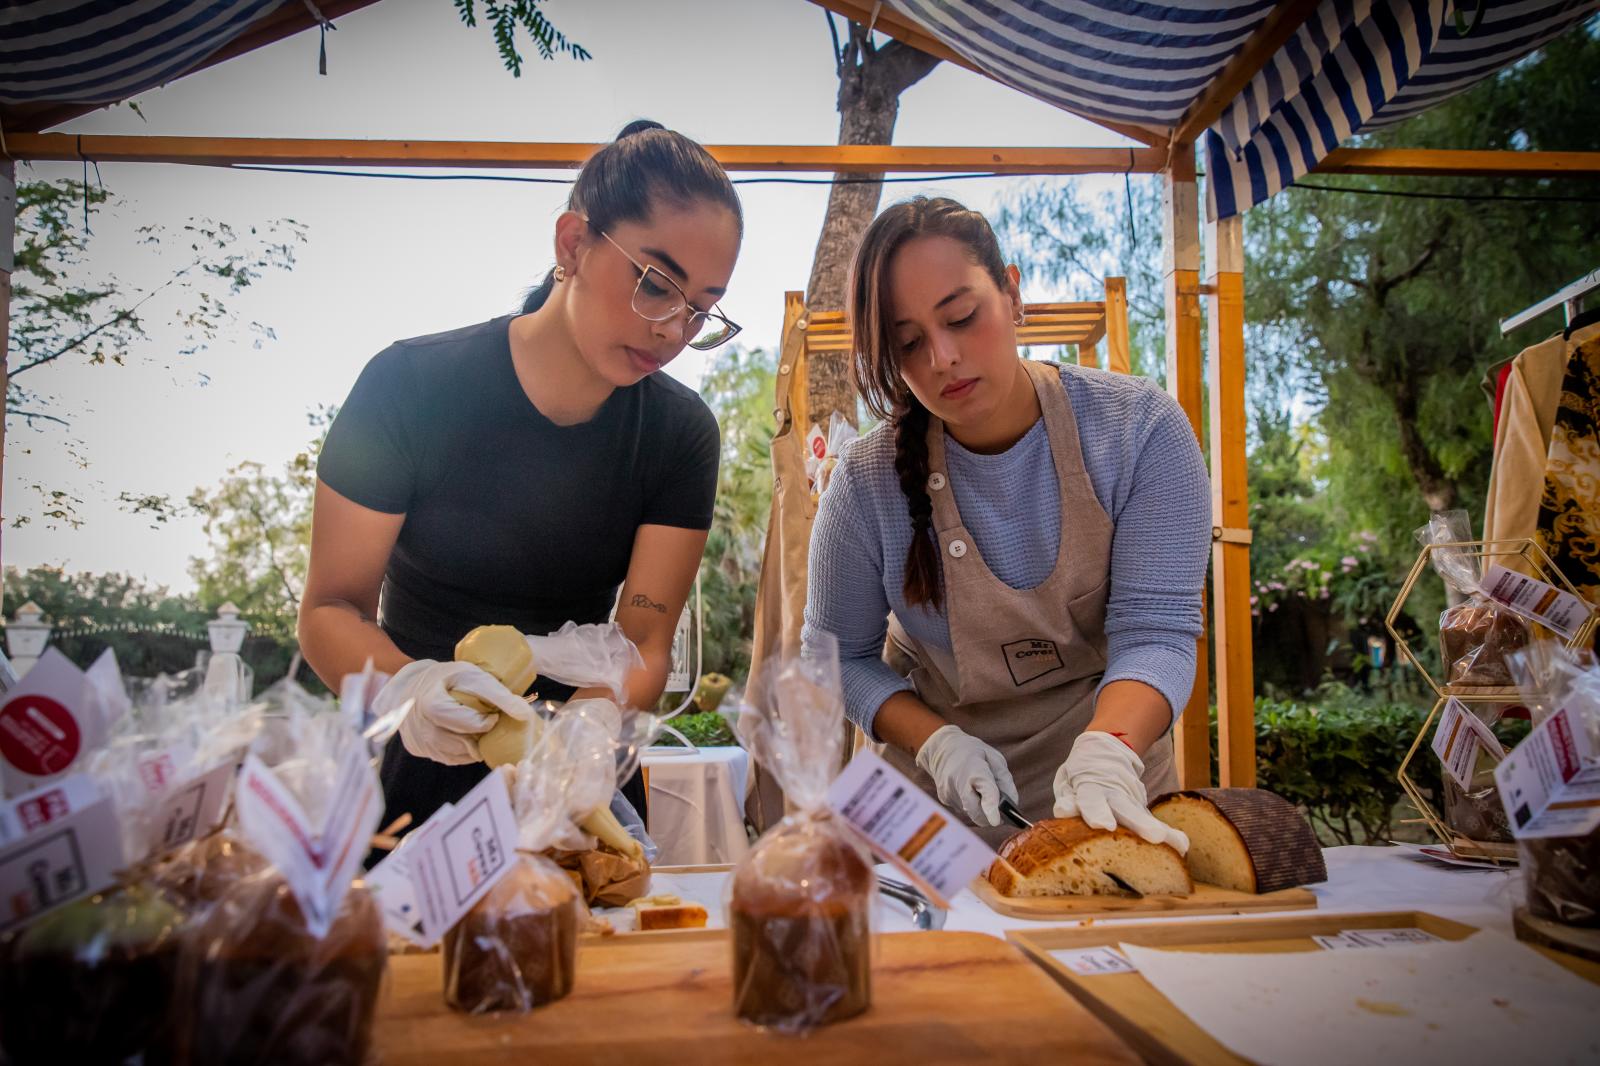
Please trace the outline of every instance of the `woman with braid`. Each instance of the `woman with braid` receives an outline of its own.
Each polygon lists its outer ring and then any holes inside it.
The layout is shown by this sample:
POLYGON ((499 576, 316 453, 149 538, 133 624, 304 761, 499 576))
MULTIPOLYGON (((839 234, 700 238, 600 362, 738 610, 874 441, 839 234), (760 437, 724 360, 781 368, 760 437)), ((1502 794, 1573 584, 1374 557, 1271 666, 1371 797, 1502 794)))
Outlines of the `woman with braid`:
POLYGON ((1170 731, 1193 686, 1210 531, 1209 484, 1197 442, 1181 409, 1162 390, 1136 377, 1020 359, 1016 331, 1024 320, 1016 266, 1008 266, 984 217, 951 200, 919 198, 891 206, 871 224, 855 256, 849 290, 854 376, 860 396, 884 423, 846 449, 820 504, 812 537, 804 637, 833 633, 841 652, 847 713, 888 759, 994 844, 1005 836, 999 802, 1009 798, 1028 819, 1075 815, 1099 829, 1122 827, 1186 851, 1184 836, 1148 815, 1147 799, 1176 787, 1170 731))

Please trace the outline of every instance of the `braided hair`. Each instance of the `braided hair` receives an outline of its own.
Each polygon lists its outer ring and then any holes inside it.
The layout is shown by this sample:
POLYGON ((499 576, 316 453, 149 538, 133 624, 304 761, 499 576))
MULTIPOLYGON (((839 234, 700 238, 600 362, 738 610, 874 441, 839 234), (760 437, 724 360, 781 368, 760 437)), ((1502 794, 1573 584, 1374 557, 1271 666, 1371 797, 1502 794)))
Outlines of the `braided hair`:
POLYGON ((871 223, 856 250, 848 287, 848 313, 851 324, 852 380, 868 411, 892 424, 895 434, 895 466, 901 490, 906 498, 913 535, 905 563, 903 594, 908 605, 943 609, 943 591, 939 557, 932 521, 932 501, 927 488, 929 411, 912 394, 901 375, 899 351, 894 334, 889 275, 893 257, 904 244, 916 237, 941 236, 960 241, 1000 288, 1007 287, 1005 263, 993 231, 982 215, 949 198, 916 197, 890 206, 871 223))

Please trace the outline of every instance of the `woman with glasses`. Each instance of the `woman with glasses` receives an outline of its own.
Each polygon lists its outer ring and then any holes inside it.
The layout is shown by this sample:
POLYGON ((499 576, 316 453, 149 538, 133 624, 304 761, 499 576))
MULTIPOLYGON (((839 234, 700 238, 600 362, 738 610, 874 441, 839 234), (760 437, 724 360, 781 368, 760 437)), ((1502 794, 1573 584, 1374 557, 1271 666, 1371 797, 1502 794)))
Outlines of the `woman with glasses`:
MULTIPOLYGON (((652 707, 665 685, 674 631, 700 561, 712 517, 720 437, 714 415, 695 392, 659 371, 687 346, 705 351, 730 339, 740 329, 718 309, 741 245, 743 212, 726 172, 698 144, 653 122, 635 122, 585 163, 554 231, 555 265, 514 314, 439 334, 397 342, 368 362, 331 428, 319 459, 309 572, 298 631, 307 661, 330 686, 370 661, 393 677, 376 701, 381 708, 414 702, 382 762, 387 824, 408 813, 413 827, 469 790, 485 773, 476 742, 494 720, 456 698, 465 693, 521 718, 529 713, 522 698, 476 667, 451 662, 456 641, 478 625, 505 623, 528 635, 550 633, 566 622, 603 623, 612 612, 643 658, 625 684, 630 706, 652 707)), ((542 679, 534 685, 543 700, 610 694, 567 688, 542 679)), ((623 791, 642 813, 643 797, 637 778, 623 791)))

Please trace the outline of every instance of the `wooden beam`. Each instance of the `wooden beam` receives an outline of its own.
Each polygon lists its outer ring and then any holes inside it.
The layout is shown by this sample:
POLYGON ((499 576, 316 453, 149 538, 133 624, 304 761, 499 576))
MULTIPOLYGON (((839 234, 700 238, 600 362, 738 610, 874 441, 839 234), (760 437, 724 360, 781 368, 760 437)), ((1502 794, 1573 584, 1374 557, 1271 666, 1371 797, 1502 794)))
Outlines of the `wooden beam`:
POLYGON ((1306 21, 1320 5, 1321 0, 1285 0, 1276 6, 1188 108, 1174 129, 1171 142, 1175 145, 1193 142, 1216 121, 1227 107, 1306 21))
MULTIPOLYGON (((969 60, 929 33, 917 23, 886 4, 860 0, 810 0, 815 4, 857 23, 874 29, 929 54, 1000 83, 1005 83, 969 60)), ((1150 147, 1166 147, 1169 139, 1163 132, 1128 123, 1122 123, 1085 116, 1080 117, 1150 147)))
POLYGON ((1218 720, 1219 783, 1224 787, 1255 787, 1256 773, 1250 562, 1247 461, 1244 335, 1244 306, 1242 218, 1207 223, 1207 284, 1212 297, 1208 303, 1208 358, 1214 539, 1212 561, 1212 604, 1218 720))
POLYGON ((1126 279, 1122 277, 1107 277, 1104 282, 1106 334, 1107 338, 1107 368, 1114 372, 1126 374, 1131 372, 1130 345, 1126 279))
MULTIPOLYGON (((17 134, 6 137, 12 158, 31 160, 172 163, 223 166, 238 164, 269 165, 448 167, 452 168, 565 169, 578 167, 599 148, 601 144, 473 141, 350 140, 43 134, 17 134)), ((871 173, 978 172, 1012 174, 1077 174, 1100 173, 1157 173, 1164 164, 1164 153, 1154 149, 1013 147, 943 147, 856 145, 706 145, 708 149, 729 171, 871 173)))
MULTIPOLYGON (((1203 396, 1198 283, 1200 263, 1198 223, 1199 203, 1192 143, 1173 155, 1173 165, 1164 175, 1163 204, 1163 258, 1167 379, 1167 388, 1186 413, 1196 437, 1203 443, 1203 396)), ((1209 666, 1205 633, 1198 638, 1195 684, 1174 732, 1175 756, 1180 788, 1198 788, 1210 785, 1209 666)))
POLYGON ((1340 148, 1329 153, 1312 173, 1390 176, 1491 177, 1563 177, 1600 178, 1600 152, 1516 151, 1425 149, 1340 148))
MULTIPOLYGON (((254 22, 241 34, 179 77, 185 77, 277 41, 316 27, 319 23, 305 3, 290 3, 282 6, 254 22)), ((35 105, 14 105, 0 109, 0 118, 9 137, 13 131, 29 133, 47 129, 111 105, 47 102, 35 105)), ((372 5, 379 0, 318 0, 317 8, 325 19, 332 21, 352 12, 372 5)))

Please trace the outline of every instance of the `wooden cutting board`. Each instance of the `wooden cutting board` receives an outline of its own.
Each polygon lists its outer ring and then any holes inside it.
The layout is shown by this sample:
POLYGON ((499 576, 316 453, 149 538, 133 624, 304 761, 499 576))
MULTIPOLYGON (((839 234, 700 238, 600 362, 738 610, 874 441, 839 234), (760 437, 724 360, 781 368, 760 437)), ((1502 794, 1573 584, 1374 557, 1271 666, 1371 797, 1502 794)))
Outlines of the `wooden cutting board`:
POLYGON ((981 934, 930 932, 879 935, 873 973, 873 1005, 865 1014, 798 1038, 763 1032, 739 1022, 732 1013, 731 948, 726 931, 696 930, 584 941, 580 948, 576 986, 570 997, 527 1014, 468 1016, 447 1009, 441 995, 441 960, 437 955, 394 957, 375 1027, 376 1060, 388 1066, 473 1066, 485 1063, 612 1063, 630 1066, 743 1063, 869 1066, 978 1062, 1113 1064, 1136 1066, 1134 1052, 1012 945, 981 934))
POLYGON ((1138 898, 1117 896, 1013 897, 1003 896, 982 876, 969 885, 974 894, 995 912, 1006 916, 1055 922, 1099 916, 1131 917, 1159 913, 1194 915, 1308 909, 1317 907, 1316 895, 1307 888, 1297 887, 1259 895, 1198 883, 1193 894, 1186 896, 1163 895, 1138 898))

